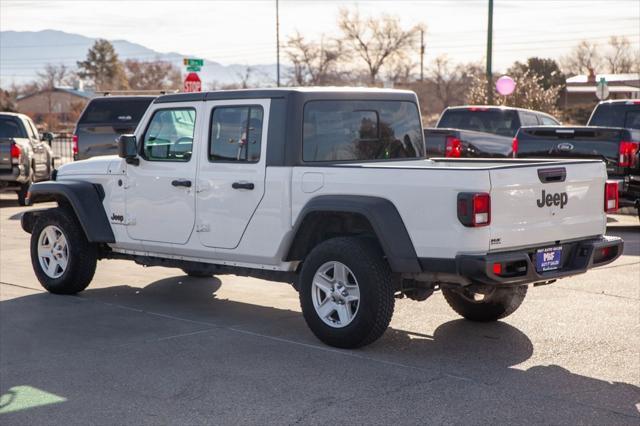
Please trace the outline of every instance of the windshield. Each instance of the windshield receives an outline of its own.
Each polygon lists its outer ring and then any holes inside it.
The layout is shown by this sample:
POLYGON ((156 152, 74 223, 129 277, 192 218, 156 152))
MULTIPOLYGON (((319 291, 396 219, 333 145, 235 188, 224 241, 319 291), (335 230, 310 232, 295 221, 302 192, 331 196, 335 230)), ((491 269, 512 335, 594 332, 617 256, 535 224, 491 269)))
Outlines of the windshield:
POLYGON ((520 126, 516 112, 512 110, 506 110, 488 109, 484 110, 466 109, 451 109, 444 112, 437 126, 439 128, 450 128, 483 132, 506 136, 514 136, 520 126))
POLYGON ((0 116, 0 138, 27 138, 25 130, 21 124, 18 119, 11 117, 3 116, 5 117, 0 116))
POLYGON ((588 124, 590 126, 613 127, 617 127, 635 129, 640 129, 640 104, 631 103, 631 104, 620 103, 616 104, 601 104, 597 106, 588 124))
POLYGON ((95 99, 89 104, 78 123, 85 124, 112 123, 121 123, 129 125, 138 123, 149 105, 153 100, 153 98, 149 98, 135 99, 137 98, 125 99, 95 99))

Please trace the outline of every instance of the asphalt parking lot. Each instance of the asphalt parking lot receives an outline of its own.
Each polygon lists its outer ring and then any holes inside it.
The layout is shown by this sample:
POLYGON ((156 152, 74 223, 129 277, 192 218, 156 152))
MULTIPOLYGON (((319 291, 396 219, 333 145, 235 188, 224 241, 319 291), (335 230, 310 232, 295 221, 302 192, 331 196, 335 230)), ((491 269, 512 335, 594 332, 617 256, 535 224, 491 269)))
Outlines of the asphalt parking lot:
POLYGON ((506 320, 491 324, 475 324, 459 319, 438 294, 423 303, 399 299, 390 329, 378 342, 359 351, 338 350, 320 344, 307 328, 300 313, 296 292, 288 285, 230 276, 207 280, 185 277, 180 270, 142 267, 126 261, 101 261, 92 285, 78 296, 56 296, 43 292, 33 273, 29 258, 28 237, 19 226, 20 208, 11 196, 0 196, 0 425, 233 424, 640 424, 640 232, 632 227, 612 228, 611 233, 626 239, 625 254, 613 264, 548 286, 531 289, 522 307, 506 320))

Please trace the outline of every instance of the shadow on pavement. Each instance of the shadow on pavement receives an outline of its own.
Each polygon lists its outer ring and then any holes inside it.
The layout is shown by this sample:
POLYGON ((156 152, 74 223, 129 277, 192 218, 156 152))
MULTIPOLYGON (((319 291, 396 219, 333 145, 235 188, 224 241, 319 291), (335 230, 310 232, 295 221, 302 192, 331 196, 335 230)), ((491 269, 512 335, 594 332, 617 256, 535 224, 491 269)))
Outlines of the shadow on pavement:
POLYGON ((0 208, 9 207, 19 207, 17 196, 14 198, 4 198, 4 197, 0 199, 0 208))
MULTIPOLYGON (((386 374, 393 369, 416 376, 427 375, 447 384, 447 402, 482 401, 489 395, 501 395, 515 413, 512 420, 553 423, 635 423, 639 420, 640 388, 626 383, 613 383, 573 373, 557 365, 537 366, 524 370, 512 367, 529 359, 535 350, 532 342, 522 331, 504 322, 481 324, 460 320, 449 321, 437 327, 433 335, 392 328, 375 344, 358 351, 330 351, 312 336, 299 312, 217 298, 215 294, 222 283, 217 279, 200 279, 177 276, 154 282, 143 288, 120 286, 87 290, 77 297, 57 296, 41 293, 5 301, 0 304, 2 342, 0 367, 4 373, 26 363, 35 363, 38 367, 22 369, 18 377, 5 377, 0 390, 5 394, 13 385, 36 384, 54 393, 67 396, 70 392, 55 373, 67 361, 91 356, 91 362, 73 363, 73 379, 91 405, 97 405, 103 385, 94 378, 94 368, 125 381, 124 388, 136 389, 132 395, 142 392, 139 375, 165 375, 175 382, 167 385, 180 387, 183 376, 207 376, 216 365, 197 361, 212 356, 215 350, 224 350, 230 356, 273 370, 283 380, 289 380, 292 387, 309 374, 304 359, 313 358, 318 368, 331 374, 344 366, 362 379, 346 378, 337 373, 331 379, 337 388, 358 386, 357 382, 370 380, 371 369, 386 374), (141 340, 157 344, 168 333, 191 337, 178 339, 176 346, 161 346, 162 355, 173 360, 171 370, 156 369, 146 358, 149 348, 137 351, 127 346, 141 340), (123 365, 102 353, 112 354, 118 348, 129 356, 127 364, 135 367, 128 376, 123 365), (207 337, 208 329, 219 330, 221 337, 207 337)), ((508 419, 500 416, 503 402, 486 402, 476 421, 488 420, 489 413, 496 412, 494 419, 508 419)), ((452 419, 451 407, 435 404, 425 408, 433 419, 452 419)), ((438 393, 437 382, 427 381, 414 391, 423 399, 438 393)), ((252 385, 242 389, 248 400, 265 398, 259 387, 252 385)), ((176 416, 182 415, 179 410, 192 410, 191 404, 199 404, 196 399, 174 406, 176 416)), ((217 373, 210 385, 220 387, 220 379, 240 372, 217 373)), ((129 411, 127 421, 134 424, 142 421, 129 411)), ((313 403, 313 395, 298 395, 301 401, 313 403)), ((386 393, 385 382, 379 382, 379 390, 386 393)), ((231 370, 245 368, 239 362, 231 370)), ((264 291, 269 291, 269 283, 265 283, 264 291)), ((372 407, 365 410, 383 410, 372 407)), ((166 396, 152 395, 156 399, 166 396)))

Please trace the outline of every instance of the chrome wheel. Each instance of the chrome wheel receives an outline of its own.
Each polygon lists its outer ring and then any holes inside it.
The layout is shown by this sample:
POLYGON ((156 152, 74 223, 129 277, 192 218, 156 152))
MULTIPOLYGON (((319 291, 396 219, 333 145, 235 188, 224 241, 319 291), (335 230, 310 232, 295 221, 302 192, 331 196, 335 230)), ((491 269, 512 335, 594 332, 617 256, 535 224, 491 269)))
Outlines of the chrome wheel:
POLYGON ((57 226, 49 225, 44 228, 41 232, 38 241, 38 257, 39 263, 44 273, 49 277, 55 279, 63 275, 67 267, 69 256, 69 249, 65 235, 62 232, 57 226))
POLYGON ((346 326, 351 323, 357 314, 360 300, 360 290, 355 276, 351 270, 341 262, 331 261, 323 264, 315 273, 312 284, 312 300, 316 312, 323 322, 332 327, 337 328, 341 328, 346 326))

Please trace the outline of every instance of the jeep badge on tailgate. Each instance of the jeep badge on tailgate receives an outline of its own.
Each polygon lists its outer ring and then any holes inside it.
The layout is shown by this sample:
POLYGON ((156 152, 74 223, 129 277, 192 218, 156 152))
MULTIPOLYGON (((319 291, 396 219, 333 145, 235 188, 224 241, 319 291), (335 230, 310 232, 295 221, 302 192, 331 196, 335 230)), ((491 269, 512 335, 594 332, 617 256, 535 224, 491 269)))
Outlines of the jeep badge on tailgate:
POLYGON ((549 207, 553 205, 560 206, 561 209, 567 204, 568 200, 568 195, 566 192, 551 194, 551 193, 547 194, 543 188, 541 198, 537 200, 537 206, 542 209, 545 205, 549 207))

